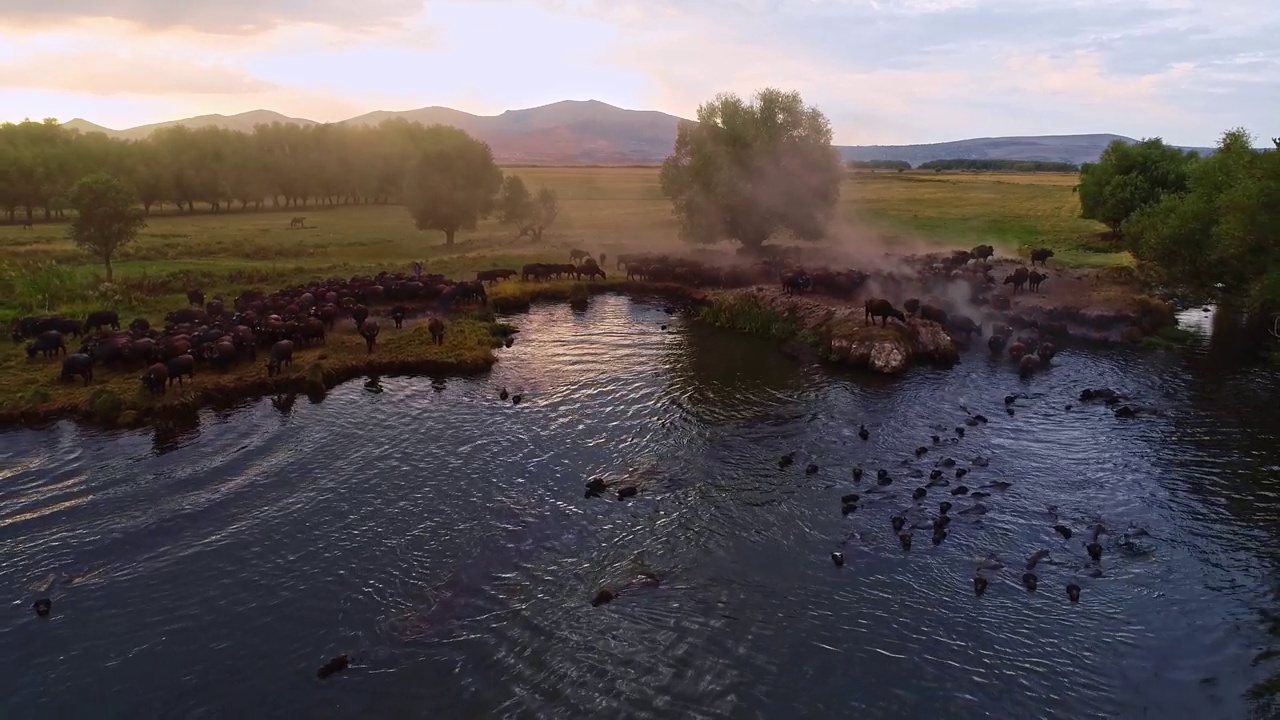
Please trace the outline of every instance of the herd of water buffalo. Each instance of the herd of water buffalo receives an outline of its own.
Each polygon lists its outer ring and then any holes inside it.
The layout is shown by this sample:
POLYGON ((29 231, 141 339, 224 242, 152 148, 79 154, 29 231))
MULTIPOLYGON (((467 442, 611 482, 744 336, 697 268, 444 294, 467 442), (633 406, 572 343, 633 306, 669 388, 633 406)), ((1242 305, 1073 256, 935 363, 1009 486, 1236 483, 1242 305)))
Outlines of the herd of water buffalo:
MULTIPOLYGON (((123 328, 118 313, 106 310, 90 313, 85 320, 60 316, 22 317, 10 327, 15 342, 26 340, 28 357, 64 355, 60 379, 92 381, 94 368, 142 368, 141 384, 154 394, 163 394, 170 385, 192 378, 200 365, 223 369, 257 358, 259 350, 267 353, 266 371, 270 377, 291 364, 294 349, 322 342, 340 319, 350 319, 372 354, 381 328, 370 309, 379 305, 399 329, 412 307, 435 306, 427 327, 436 343, 444 342, 443 314, 459 303, 488 303, 486 286, 514 278, 531 281, 570 277, 578 280, 608 277, 599 262, 583 250, 574 249, 567 264, 537 263, 524 265, 520 271, 498 268, 480 271, 472 281, 449 281, 443 275, 391 273, 319 280, 273 292, 245 291, 228 304, 218 295, 207 300, 198 288, 187 292, 188 305, 167 313, 162 327, 154 328, 146 318, 137 318, 123 328), (81 338, 77 353, 67 353, 67 338, 81 338)), ((928 294, 961 281, 968 290, 967 303, 1005 311, 1011 307, 1010 294, 1000 291, 989 261, 995 250, 982 244, 972 250, 910 258, 897 270, 869 274, 860 270, 806 269, 783 253, 754 262, 723 266, 685 257, 643 254, 617 255, 615 270, 625 270, 627 279, 708 288, 734 288, 779 282, 786 294, 816 293, 851 301, 873 277, 881 292, 928 294)), ((983 334, 981 325, 961 313, 909 297, 900 311, 887 299, 871 297, 864 303, 867 322, 916 317, 936 322, 961 340, 983 334)), ((1010 343, 1014 329, 997 322, 988 344, 993 353, 1008 352, 1026 373, 1053 355, 1052 345, 1027 338, 1010 343)), ((1021 266, 1003 280, 1017 294, 1025 286, 1036 292, 1048 275, 1021 266)), ((1051 249, 1032 251, 1032 267, 1052 257, 1051 249)))
MULTIPOLYGON (((26 317, 15 320, 10 330, 15 343, 28 338, 27 357, 64 355, 60 379, 66 382, 80 376, 87 385, 93 378, 94 368, 142 368, 141 384, 154 394, 163 394, 169 386, 192 377, 200 364, 224 370, 239 363, 256 361, 260 350, 267 353, 266 372, 270 377, 291 364, 294 348, 322 343, 340 319, 350 319, 372 354, 381 328, 369 309, 377 304, 389 305, 388 316, 399 329, 412 307, 433 302, 442 313, 458 303, 488 302, 483 281, 452 282, 439 275, 418 276, 384 272, 377 275, 318 281, 273 292, 245 291, 229 305, 218 295, 206 301, 204 293, 196 288, 187 292, 188 305, 165 314, 163 328, 154 328, 146 318, 136 318, 124 328, 116 311, 93 311, 85 321, 61 316, 26 317), (81 338, 79 351, 68 354, 67 338, 81 338)), ((431 316, 426 327, 437 344, 443 344, 445 327, 440 316, 431 316)))

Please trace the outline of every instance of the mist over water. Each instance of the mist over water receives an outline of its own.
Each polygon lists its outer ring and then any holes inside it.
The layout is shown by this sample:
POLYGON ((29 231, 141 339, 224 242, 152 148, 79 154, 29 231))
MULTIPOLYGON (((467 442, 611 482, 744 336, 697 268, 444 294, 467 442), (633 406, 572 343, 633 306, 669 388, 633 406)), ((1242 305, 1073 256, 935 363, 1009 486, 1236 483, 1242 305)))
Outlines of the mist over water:
POLYGON ((1048 371, 1022 382, 1009 362, 971 352, 952 370, 917 369, 896 380, 798 366, 761 341, 708 328, 618 296, 597 296, 586 313, 545 305, 515 319, 522 332, 488 377, 469 379, 389 378, 340 385, 322 403, 258 401, 230 411, 204 413, 198 427, 108 433, 72 427, 0 433, 0 643, 0 713, 5 717, 119 716, 708 717, 1246 717, 1248 688, 1280 670, 1254 656, 1276 648, 1262 615, 1274 611, 1280 500, 1272 475, 1280 462, 1274 373, 1226 363, 1220 354, 1062 351, 1048 371), (963 484, 1013 483, 984 499, 987 515, 960 515, 973 501, 934 487, 919 505, 910 494, 944 456, 971 470, 963 484), (1101 385, 1128 392, 1164 414, 1129 421, 1076 400, 1081 388, 1101 385), (943 499, 956 503, 947 539, 934 547, 926 527, 904 553, 888 521, 897 512, 926 524, 943 499), (583 483, 598 475, 640 486, 631 501, 583 497, 583 483), (620 587, 641 571, 659 574, 661 587, 629 589, 606 607, 588 605, 600 585, 620 587), (1106 525, 1101 578, 1090 577, 1082 539, 1095 521, 1106 525), (983 598, 972 596, 973 570, 989 554, 1004 561, 983 598), (963 407, 991 418, 953 445, 933 446, 929 435, 951 438, 966 416, 963 407), (1048 549, 1034 595, 1018 583, 1027 556, 1048 549), (353 668, 320 682, 315 669, 343 651, 353 653, 353 668), (54 598, 53 617, 37 619, 29 604, 40 595, 54 598), (859 510, 842 517, 840 496, 862 494, 859 510), (1013 391, 1031 395, 1006 416, 1003 397, 1013 391), (519 406, 497 399, 502 387, 524 394, 519 406), (1078 606, 1064 596, 1068 581, 1084 588, 1078 606), (873 478, 881 466, 896 479, 881 489, 873 478), (777 458, 794 449, 797 464, 780 471, 777 458), (1053 533, 1059 521, 1077 533, 1069 542, 1053 533))

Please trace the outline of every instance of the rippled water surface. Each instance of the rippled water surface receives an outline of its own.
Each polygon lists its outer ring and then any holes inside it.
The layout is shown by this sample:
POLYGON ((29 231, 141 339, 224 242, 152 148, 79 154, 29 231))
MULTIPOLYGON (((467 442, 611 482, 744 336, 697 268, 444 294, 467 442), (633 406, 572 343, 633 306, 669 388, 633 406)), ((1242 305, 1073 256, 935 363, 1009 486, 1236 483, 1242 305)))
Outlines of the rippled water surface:
POLYGON ((1049 372, 1021 382, 1010 365, 974 353, 950 371, 917 370, 896 381, 837 374, 798 365, 756 340, 712 330, 617 296, 599 296, 586 314, 548 305, 515 319, 522 331, 489 376, 471 379, 387 378, 341 385, 322 402, 269 400, 202 417, 196 428, 106 434, 72 427, 0 433, 0 644, 0 717, 360 716, 473 717, 1144 717, 1233 718, 1251 715, 1250 688, 1276 675, 1277 539, 1277 384, 1270 370, 1232 366, 1213 350, 1190 353, 1062 352, 1049 372), (918 504, 910 493, 944 456, 971 470, 963 484, 989 493, 986 515, 958 514, 976 502, 936 487, 918 504), (1129 420, 1075 401, 1080 388, 1102 384, 1126 391, 1162 414, 1129 420), (584 482, 597 475, 641 488, 635 499, 585 498, 584 482), (641 572, 660 575, 660 587, 629 587, 609 606, 589 606, 599 586, 624 587, 641 572), (1098 521, 1106 526, 1101 577, 1093 577, 1082 539, 1098 521), (970 578, 987 555, 1004 561, 984 597, 974 598, 970 578), (943 499, 955 502, 948 538, 935 547, 927 525, 943 499), (902 551, 888 518, 905 510, 917 528, 910 552, 902 551), (1034 595, 1018 583, 1027 556, 1048 549, 1034 595), (354 656, 351 669, 322 682, 314 670, 343 651, 354 656), (53 618, 37 619, 29 603, 45 594, 54 600, 53 618), (991 418, 951 444, 968 411, 991 418), (852 491, 864 496, 856 513, 841 515, 839 497, 852 491), (1069 581, 1084 588, 1078 606, 1064 596, 1069 581), (524 396, 519 406, 497 399, 501 387, 524 396), (873 478, 881 466, 896 480, 883 488, 873 478), (1070 542, 1053 533, 1056 522, 1076 530, 1070 542), (796 465, 779 470, 778 457, 794 449, 796 465), (1025 391, 1010 417, 1002 398, 1025 391), (855 484, 850 470, 860 463, 869 476, 855 484))

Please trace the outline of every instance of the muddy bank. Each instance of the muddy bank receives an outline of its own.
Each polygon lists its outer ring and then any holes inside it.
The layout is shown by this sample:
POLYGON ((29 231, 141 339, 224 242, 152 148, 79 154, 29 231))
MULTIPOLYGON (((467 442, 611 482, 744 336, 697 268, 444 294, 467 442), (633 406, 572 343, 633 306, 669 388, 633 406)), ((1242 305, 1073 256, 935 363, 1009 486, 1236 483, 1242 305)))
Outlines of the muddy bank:
POLYGON ((821 297, 788 295, 775 288, 758 287, 717 293, 702 314, 705 319, 720 326, 771 337, 792 345, 798 342, 813 348, 821 358, 847 366, 888 374, 900 373, 914 363, 950 365, 958 361, 958 349, 952 338, 936 323, 912 319, 904 323, 892 321, 886 326, 867 324, 863 308, 824 301, 821 297))

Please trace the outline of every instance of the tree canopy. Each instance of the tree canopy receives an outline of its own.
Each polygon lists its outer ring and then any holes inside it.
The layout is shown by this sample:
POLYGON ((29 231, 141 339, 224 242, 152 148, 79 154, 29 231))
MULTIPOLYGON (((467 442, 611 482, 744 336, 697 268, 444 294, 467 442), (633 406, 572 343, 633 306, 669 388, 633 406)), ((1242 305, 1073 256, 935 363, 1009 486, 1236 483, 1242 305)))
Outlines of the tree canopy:
POLYGON ((1215 154, 1189 164, 1185 192, 1169 193, 1133 213, 1122 225, 1129 244, 1140 257, 1157 262, 1181 282, 1197 287, 1223 283, 1230 290, 1246 293, 1255 307, 1280 307, 1280 140, 1276 149, 1265 151, 1254 149, 1252 136, 1241 128, 1224 132, 1215 154))
POLYGON ((495 164, 490 147, 456 128, 437 125, 427 129, 429 137, 427 148, 419 154, 417 161, 410 171, 404 196, 404 203, 419 230, 438 230, 444 233, 447 245, 452 245, 457 231, 461 229, 474 229, 480 219, 487 216, 495 207, 497 196, 503 185, 502 171, 495 164))
POLYGON ((43 121, 0 124, 0 212, 10 222, 42 215, 46 220, 61 213, 66 192, 81 178, 93 172, 106 172, 131 186, 145 212, 168 205, 188 213, 198 205, 218 211, 264 207, 298 207, 314 204, 385 203, 400 199, 408 164, 441 135, 428 127, 398 119, 374 126, 262 124, 250 134, 216 127, 190 128, 183 126, 163 127, 141 141, 114 140, 100 133, 81 134, 50 119, 43 121))
POLYGON ((555 191, 548 188, 540 188, 535 195, 531 194, 522 179, 515 174, 505 179, 498 203, 500 222, 516 225, 519 230, 519 236, 528 236, 536 242, 541 240, 544 231, 554 222, 558 215, 558 199, 555 191))
POLYGON ((76 245, 103 261, 108 283, 113 279, 112 258, 119 249, 131 241, 146 224, 137 205, 137 199, 131 189, 115 178, 102 173, 95 173, 85 177, 75 184, 68 195, 68 204, 76 213, 70 224, 69 233, 76 245))
POLYGON ((1082 164, 1080 171, 1080 181, 1076 188, 1079 195, 1083 218, 1096 220, 1107 225, 1117 234, 1121 233, 1125 221, 1143 207, 1159 202, 1164 195, 1184 192, 1187 188, 1190 169, 1198 156, 1193 152, 1185 152, 1167 145, 1159 137, 1131 144, 1120 140, 1114 141, 1106 147, 1097 162, 1082 164))
POLYGON ((715 242, 729 237, 749 248, 758 248, 778 231, 787 231, 799 239, 814 240, 823 236, 838 201, 843 167, 833 146, 829 121, 818 109, 805 105, 799 93, 770 88, 759 91, 750 103, 733 94, 722 94, 699 108, 696 122, 681 123, 672 154, 662 165, 661 192, 671 200, 685 238, 695 242, 715 242))

